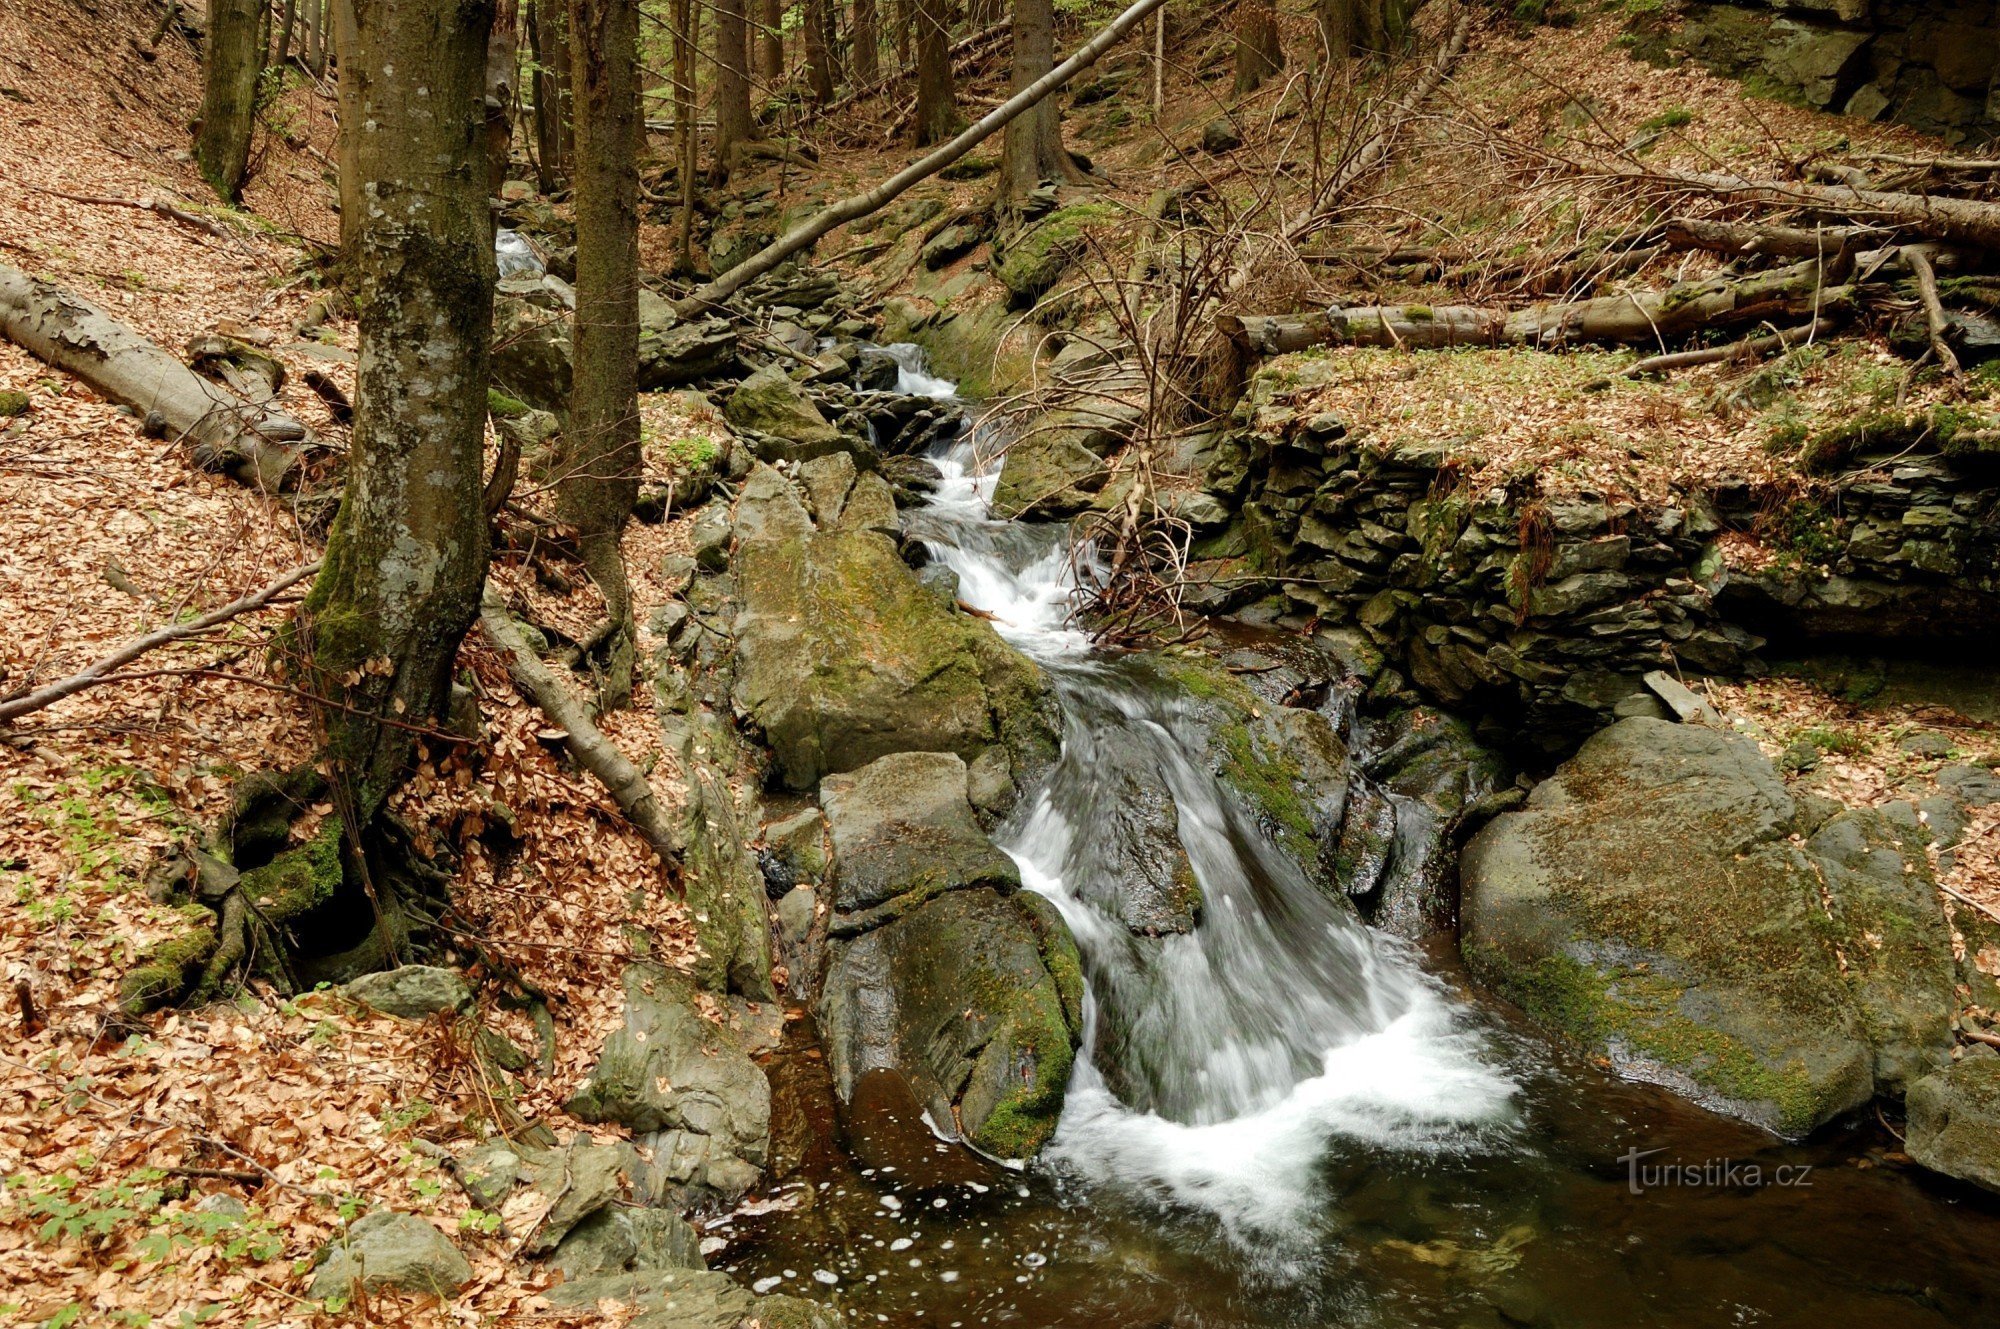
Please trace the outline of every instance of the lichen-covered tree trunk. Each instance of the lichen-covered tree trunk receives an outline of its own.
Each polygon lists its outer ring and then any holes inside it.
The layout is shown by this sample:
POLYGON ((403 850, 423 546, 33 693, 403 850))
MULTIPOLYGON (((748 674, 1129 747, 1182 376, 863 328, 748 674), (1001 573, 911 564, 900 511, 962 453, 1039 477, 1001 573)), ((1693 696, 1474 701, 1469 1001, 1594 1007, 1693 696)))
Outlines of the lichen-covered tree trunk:
POLYGON ((751 0, 715 0, 715 55, 714 100, 716 124, 715 154, 718 171, 726 175, 731 165, 731 150, 736 144, 754 138, 754 127, 750 112, 746 8, 751 0))
POLYGON ((612 627, 604 702, 617 706, 629 697, 632 644, 630 597, 622 559, 621 534, 638 496, 641 460, 637 392, 638 314, 638 154, 642 145, 638 52, 638 0, 570 0, 577 151, 574 185, 577 231, 576 310, 570 411, 555 473, 559 510, 576 529, 585 566, 604 597, 612 627))
POLYGON ((232 203, 238 201, 247 174, 254 120, 257 82, 263 61, 262 25, 264 6, 260 0, 211 0, 209 32, 204 61, 204 92, 194 153, 203 175, 220 196, 232 203))
POLYGON ((1237 11, 1234 90, 1239 96, 1254 91, 1283 68, 1284 56, 1274 7, 1269 0, 1240 0, 1237 11))
POLYGON ((534 0, 529 22, 529 35, 535 67, 534 81, 535 125, 539 188, 546 194, 567 187, 574 155, 566 0, 534 0))
POLYGON ((346 489, 301 623, 314 688, 336 703, 323 708, 328 769, 359 827, 369 824, 408 766, 415 727, 431 724, 446 708, 455 650, 476 614, 489 553, 481 478, 495 266, 484 149, 485 57, 493 0, 352 0, 352 44, 341 48, 343 82, 354 83, 353 158, 364 205, 353 225, 352 269, 360 318, 358 390, 346 489))
POLYGON ((957 111, 949 46, 951 7, 949 0, 913 0, 913 20, 918 70, 917 102, 914 133, 916 146, 926 146, 949 139, 956 125, 957 111))
POLYGON ((877 0, 853 0, 851 25, 853 78, 856 89, 873 84, 880 76, 879 46, 880 42, 880 24, 877 0))
MULTIPOLYGON (((1001 187, 1003 202, 1018 202, 1045 180, 1076 180, 1082 175, 1062 144, 1060 99, 1050 96, 1006 125, 1002 160, 1001 187)), ((1019 93, 1054 67, 1054 10, 1052 0, 1014 0, 1012 20, 1013 66, 1012 90, 1019 93)))

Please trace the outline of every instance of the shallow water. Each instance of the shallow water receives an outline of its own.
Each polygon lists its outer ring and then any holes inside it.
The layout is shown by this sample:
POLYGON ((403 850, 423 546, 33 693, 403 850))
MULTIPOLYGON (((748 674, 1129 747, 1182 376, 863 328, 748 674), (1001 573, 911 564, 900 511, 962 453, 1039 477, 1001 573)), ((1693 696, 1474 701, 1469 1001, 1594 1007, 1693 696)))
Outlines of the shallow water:
MULTIPOLYGON (((892 1076, 870 1077, 841 1115, 805 1020, 774 1067, 779 1117, 806 1153, 765 1213, 722 1220, 711 1231, 728 1243, 712 1262, 760 1288, 835 1295, 857 1320, 902 1325, 1705 1325, 1948 1326, 2000 1324, 2000 1207, 1900 1166, 1887 1133, 1861 1127, 1792 1146, 1585 1065, 1467 991, 1452 955, 1430 956, 1358 924, 1313 888, 1191 753, 1200 751, 1181 700, 1127 661, 1097 654, 1067 620, 1075 563, 1054 529, 987 520, 989 484, 969 441, 938 460, 947 482, 914 524, 1003 634, 1050 669, 1066 711, 1065 752, 1047 784, 997 837, 1034 888, 1060 907, 1082 948, 1089 992, 1084 1043, 1056 1139, 1032 1169, 1013 1172, 932 1137, 892 1076), (1207 910, 1192 934, 1142 939, 1109 914, 1111 865, 1095 832, 1111 769, 1139 761, 1170 787, 1207 910)), ((906 390, 948 393, 906 353, 906 390)))

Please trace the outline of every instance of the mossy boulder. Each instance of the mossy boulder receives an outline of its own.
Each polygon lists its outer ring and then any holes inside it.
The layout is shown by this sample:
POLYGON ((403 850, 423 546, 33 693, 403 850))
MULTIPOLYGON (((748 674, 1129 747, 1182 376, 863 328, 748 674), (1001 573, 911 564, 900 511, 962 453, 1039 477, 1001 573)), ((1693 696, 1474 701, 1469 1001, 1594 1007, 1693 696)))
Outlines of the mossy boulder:
POLYGON ((775 363, 754 373, 740 383, 724 404, 725 415, 731 424, 768 440, 762 447, 763 460, 804 460, 842 449, 844 439, 839 429, 826 420, 805 390, 775 363))
POLYGON ((1906 1148, 1911 1157, 1925 1167, 2000 1193, 2000 1056, 1976 1049, 1963 1060, 1914 1084, 1908 1092, 1906 1148))
POLYGON ((768 1001, 777 998, 771 975, 773 961, 761 872, 753 855, 745 847, 744 823, 725 775, 702 760, 699 753, 693 753, 687 780, 689 797, 681 822, 686 851, 682 867, 685 899, 694 922, 698 950, 693 970, 697 982, 710 991, 735 993, 753 1000, 768 1001))
POLYGON ((1118 209, 1106 203, 1079 203, 1054 210, 1004 240, 994 272, 1007 288, 1016 307, 1031 305, 1055 285, 1072 263, 1085 252, 1089 228, 1113 222, 1119 215, 1118 209))
POLYGON ((996 742, 1008 749, 1017 782, 1053 759, 1057 748, 1057 711, 1042 669, 1002 641, 989 624, 959 611, 923 586, 889 537, 873 529, 816 530, 789 482, 765 467, 748 479, 738 509, 734 567, 742 606, 736 620, 736 702, 761 730, 785 784, 810 789, 826 774, 852 770, 889 753, 911 751, 954 752, 969 759, 996 742))
POLYGON ((450 1297, 473 1277, 470 1263, 434 1225, 413 1214, 378 1209, 357 1221, 339 1239, 322 1249, 308 1295, 319 1300, 350 1298, 357 1287, 364 1292, 387 1288, 450 1297))
POLYGON ((1129 441, 1140 422, 1140 408, 1108 398, 1088 407, 1063 407, 1040 415, 1030 430, 1007 447, 992 503, 994 514, 1005 519, 1022 516, 1052 517, 1073 514, 1112 497, 1104 490, 1110 471, 1105 458, 1129 441))
POLYGON ((1835 950, 1841 931, 1823 901, 1821 868, 1794 837, 1802 827, 1798 808, 1766 758, 1746 739, 1710 729, 1632 717, 1596 734, 1516 811, 1498 816, 1468 846, 1461 865, 1464 954, 1476 977, 1543 1024, 1637 1078, 1653 1080, 1785 1135, 1801 1135, 1870 1099, 1876 1058, 1835 950))
POLYGON ((847 916, 914 895, 926 898, 943 890, 988 885, 1007 892, 1020 887, 1019 873, 1013 861, 996 848, 977 824, 968 797, 968 768, 957 754, 913 751, 887 755, 852 773, 831 775, 821 781, 819 791, 834 849, 835 906, 847 916))

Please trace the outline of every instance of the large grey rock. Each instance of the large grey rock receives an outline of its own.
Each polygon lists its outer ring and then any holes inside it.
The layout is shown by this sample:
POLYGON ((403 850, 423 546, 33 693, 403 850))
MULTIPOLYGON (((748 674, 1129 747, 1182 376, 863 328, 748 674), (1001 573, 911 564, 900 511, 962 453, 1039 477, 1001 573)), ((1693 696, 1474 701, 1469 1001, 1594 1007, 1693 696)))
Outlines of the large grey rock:
POLYGON ((563 1148, 539 1152, 528 1173, 532 1187, 548 1199, 549 1206, 524 1239, 522 1249, 528 1255, 545 1255, 555 1250, 576 1227, 631 1195, 641 1169, 638 1157, 626 1143, 599 1145, 580 1133, 563 1148))
POLYGON ((785 1296, 758 1297, 723 1273, 701 1270, 653 1270, 586 1277, 558 1285, 545 1293, 551 1304, 561 1309, 589 1311, 606 1299, 638 1310, 626 1329, 738 1329, 753 1324, 765 1329, 836 1329, 845 1322, 838 1312, 807 1299, 785 1296))
POLYGON ((1059 1116, 1081 1023, 1081 970, 1074 942, 1051 905, 1035 894, 982 888, 946 890, 859 937, 834 942, 819 1016, 837 1092, 847 1102, 862 1074, 879 1069, 899 1071, 940 1130, 958 1130, 981 1150, 1005 1158, 1029 1158, 1048 1140, 1059 1116))
POLYGON ((378 1011, 408 1019, 421 1019, 436 1013, 462 1011, 472 1004, 473 994, 461 976, 453 970, 426 965, 406 965, 395 969, 366 974, 346 984, 343 990, 350 997, 378 1011))
POLYGON ((699 1270, 707 1268, 700 1252, 700 1234, 679 1215, 664 1210, 611 1205, 599 1209, 569 1230, 551 1258, 570 1281, 609 1274, 666 1270, 699 1270))
POLYGON ((1908 1092, 1905 1149, 1919 1164, 2000 1193, 2000 1056, 1975 1054, 1914 1084, 1908 1092))
POLYGON ((718 317, 678 320, 668 302, 648 291, 641 291, 639 305, 638 381, 641 392, 688 383, 720 373, 737 364, 739 349, 738 334, 728 321, 718 317))
POLYGON ((1910 1084, 1946 1064, 1953 1042, 1949 1019, 1956 1007, 1951 933, 1941 909, 1920 822, 1906 803, 1900 820, 1887 809, 1857 809, 1834 816, 1812 835, 1807 848, 1820 865, 1846 965, 1845 974, 1875 1056, 1874 1072, 1879 1090, 1900 1096, 1910 1084))
POLYGON ((724 771, 691 743, 684 750, 688 799, 681 821, 686 849, 682 865, 684 895, 694 926, 698 950, 693 969, 696 981, 711 992, 731 992, 762 1002, 777 999, 771 973, 773 961, 762 874, 753 855, 746 849, 745 818, 724 771))
POLYGON ((572 1114, 585 1121, 616 1121, 638 1132, 683 1132, 707 1138, 719 1155, 734 1158, 754 1167, 763 1163, 769 1147, 770 1089, 763 1071, 745 1054, 731 1032, 705 1019, 693 1004, 693 988, 682 978, 652 965, 633 965, 622 976, 627 1001, 622 1025, 610 1035, 590 1076, 566 1106, 572 1114))
POLYGON ((737 510, 735 571, 742 607, 736 619, 735 700, 761 730, 785 782, 794 788, 813 788, 824 774, 851 770, 889 753, 917 750, 974 754, 997 741, 1007 746, 1019 776, 1056 754, 1056 712, 1048 683, 1040 668, 1003 642, 989 624, 955 610, 921 586, 889 538, 875 531, 816 530, 790 486, 768 468, 752 472, 737 510), (753 490, 759 495, 755 521, 744 518, 753 490))
POLYGON ((842 449, 843 437, 840 430, 826 420, 803 387, 794 381, 781 367, 772 364, 743 380, 725 402, 725 414, 731 424, 776 441, 775 453, 763 460, 804 460, 842 449))
POLYGON ((954 753, 906 752, 885 756, 852 773, 825 777, 819 791, 834 847, 836 908, 850 915, 902 897, 906 906, 944 890, 989 885, 1006 892, 1021 884, 1016 864, 994 846, 976 822, 968 799, 967 764, 954 753))
POLYGON ((1634 717, 1603 730, 1530 795, 1522 810, 1497 817, 1468 845, 1462 864, 1464 953, 1476 976, 1552 1028, 1638 1077, 1658 1081, 1782 1133, 1799 1135, 1870 1098, 1875 1057, 1834 952, 1836 932, 1822 903, 1820 868, 1791 837, 1799 820, 1793 800, 1753 743, 1714 730, 1634 717))
POLYGON ((364 1292, 387 1288, 449 1297, 472 1278, 470 1263, 434 1225, 415 1215, 379 1209, 354 1222, 343 1236, 323 1249, 308 1294, 315 1299, 350 1297, 357 1282, 364 1292))

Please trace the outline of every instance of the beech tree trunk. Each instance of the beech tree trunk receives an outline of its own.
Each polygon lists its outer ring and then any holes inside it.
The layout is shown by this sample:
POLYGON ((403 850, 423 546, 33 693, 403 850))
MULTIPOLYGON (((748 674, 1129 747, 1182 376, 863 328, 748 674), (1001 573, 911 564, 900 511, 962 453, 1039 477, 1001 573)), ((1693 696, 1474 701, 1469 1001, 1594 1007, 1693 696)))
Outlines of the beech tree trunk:
POLYGON ((287 63, 291 52, 293 34, 297 18, 297 0, 283 0, 282 15, 277 37, 268 64, 282 70, 287 63))
POLYGON ((196 160, 204 177, 226 202, 237 203, 247 174, 255 112, 257 84, 263 61, 262 25, 264 14, 263 0, 211 0, 209 29, 204 58, 204 92, 195 147, 196 160))
POLYGON ((534 0, 529 19, 529 34, 536 71, 534 77, 535 122, 539 189, 547 195, 568 186, 575 152, 566 0, 534 0))
MULTIPOLYGON (((1005 131, 1001 176, 1002 201, 1017 202, 1046 180, 1073 180, 1081 176, 1062 143, 1060 101, 1048 97, 1009 123, 1005 131)), ((1054 66, 1054 14, 1052 0, 1014 0, 1012 26, 1013 58, 1012 89, 1017 92, 1033 84, 1054 66)))
POLYGON ((622 531, 638 498, 641 464, 637 387, 638 323, 638 159, 643 137, 638 66, 639 0, 570 0, 577 149, 574 191, 577 231, 576 304, 570 410, 555 468, 558 509, 576 531, 584 564, 604 597, 612 626, 605 703, 620 706, 629 696, 633 639, 630 596, 622 558, 622 531))
POLYGON ((305 0, 302 17, 303 29, 301 41, 303 62, 315 78, 323 77, 326 67, 326 48, 325 31, 327 18, 325 0, 305 0))
POLYGON ((1234 91, 1239 96, 1253 91, 1281 70, 1284 64, 1284 56, 1274 7, 1270 0, 1238 0, 1236 33, 1234 91))
POLYGON ((732 147, 755 136, 751 114, 747 58, 746 7, 750 0, 715 0, 715 56, 714 101, 716 125, 715 154, 718 172, 726 175, 730 168, 732 147))
POLYGON ((357 40, 355 7, 359 0, 328 0, 333 48, 338 84, 338 136, 337 145, 338 189, 342 267, 350 277, 358 246, 358 231, 362 216, 362 168, 357 154, 361 135, 363 82, 355 49, 357 40))
POLYGON ((486 152, 489 174, 489 193, 497 197, 506 178, 512 141, 514 112, 518 89, 519 0, 495 0, 493 18, 487 49, 485 72, 485 108, 486 152))
POLYGON ((353 80, 356 107, 352 154, 372 205, 354 218, 353 266, 359 315, 360 369, 346 487, 318 576, 303 608, 301 632, 315 691, 341 704, 323 709, 329 774, 358 827, 367 827, 405 772, 414 747, 409 725, 429 724, 446 710, 455 651, 477 612, 490 546, 481 482, 495 264, 483 147, 485 63, 493 0, 352 0, 352 44, 341 48, 343 82, 353 80))
POLYGON ((874 83, 880 76, 879 48, 880 44, 880 27, 877 0, 854 0, 851 25, 853 85, 857 89, 874 83))
POLYGON ((808 88, 813 101, 822 105, 832 100, 836 91, 830 44, 829 0, 804 0, 803 29, 808 75, 808 88))
POLYGON ((915 146, 927 146, 948 139, 956 126, 957 115, 949 36, 951 11, 949 0, 910 0, 912 5, 918 76, 917 103, 914 125, 915 146))

